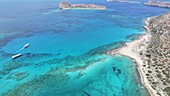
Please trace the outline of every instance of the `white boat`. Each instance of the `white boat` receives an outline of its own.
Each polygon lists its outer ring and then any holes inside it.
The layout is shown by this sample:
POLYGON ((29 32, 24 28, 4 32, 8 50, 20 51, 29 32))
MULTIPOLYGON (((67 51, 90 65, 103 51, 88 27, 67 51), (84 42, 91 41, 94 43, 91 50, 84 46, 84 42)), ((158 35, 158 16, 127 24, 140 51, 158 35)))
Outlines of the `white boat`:
POLYGON ((22 54, 17 54, 13 56, 12 55, 12 59, 15 59, 22 56, 22 54))
POLYGON ((29 42, 28 44, 25 44, 23 48, 26 48, 30 46, 29 42))

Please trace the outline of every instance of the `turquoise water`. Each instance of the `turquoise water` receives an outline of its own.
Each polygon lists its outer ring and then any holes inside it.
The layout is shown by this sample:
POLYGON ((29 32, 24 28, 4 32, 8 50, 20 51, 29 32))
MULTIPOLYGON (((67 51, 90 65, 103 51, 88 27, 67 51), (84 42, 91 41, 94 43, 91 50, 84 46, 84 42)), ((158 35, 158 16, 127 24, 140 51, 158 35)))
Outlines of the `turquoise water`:
MULTIPOLYGON (((19 83, 19 86, 18 86, 11 92, 6 95, 8 96, 12 95, 14 91, 15 95, 20 96, 25 96, 23 95, 29 93, 30 96, 83 96, 89 94, 91 95, 89 96, 137 96, 148 96, 148 95, 144 87, 140 84, 140 80, 138 76, 135 64, 128 58, 127 58, 120 56, 114 56, 114 57, 106 55, 95 55, 93 56, 88 56, 79 58, 71 57, 66 57, 68 58, 63 60, 59 60, 53 59, 54 60, 39 63, 40 65, 18 68, 14 70, 11 71, 11 74, 6 77, 9 83, 6 85, 13 85, 13 83, 19 83), (19 73, 23 73, 24 75, 24 79, 21 79, 22 77, 23 76, 17 77, 14 75, 19 73), (117 74, 117 72, 112 68, 116 68, 116 70, 121 70, 121 74, 117 74), (10 80, 12 79, 16 79, 16 81, 14 80, 10 80), (39 76, 38 74, 43 74, 39 76), (46 65, 46 64, 50 64, 51 65, 46 65)), ((5 86, 4 89, 7 87, 9 86, 5 86)), ((7 82, 5 81, 0 81, 3 82, 7 82)))
MULTIPOLYGON (((141 85, 140 80, 135 63, 131 59, 121 56, 112 56, 106 55, 107 50, 111 50, 120 46, 125 42, 132 41, 128 37, 134 34, 140 34, 144 33, 143 25, 144 25, 143 21, 148 17, 164 13, 169 10, 165 8, 150 7, 142 4, 116 3, 108 3, 103 0, 99 1, 95 0, 82 0, 81 3, 94 3, 107 6, 107 10, 70 10, 62 11, 57 9, 58 5, 60 1, 46 0, 29 1, 13 0, 14 1, 6 0, 1 0, 0 3, 0 73, 0 95, 9 96, 83 96, 148 96, 148 93, 145 88, 141 85), (14 60, 10 58, 17 53, 23 54, 23 56, 14 60), (19 50, 27 43, 30 43, 29 47, 23 50, 19 50)), ((81 1, 74 0, 68 2, 78 3, 81 1)))

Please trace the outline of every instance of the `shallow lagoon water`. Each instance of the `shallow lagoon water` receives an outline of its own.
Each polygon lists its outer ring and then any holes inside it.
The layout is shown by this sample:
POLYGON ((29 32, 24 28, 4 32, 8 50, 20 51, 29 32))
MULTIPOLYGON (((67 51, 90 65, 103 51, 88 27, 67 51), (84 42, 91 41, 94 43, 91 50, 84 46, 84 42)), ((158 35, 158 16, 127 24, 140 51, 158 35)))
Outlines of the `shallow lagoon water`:
MULTIPOLYGON (((16 95, 22 96, 26 94, 28 94, 31 96, 46 96, 47 94, 51 96, 83 96, 89 94, 92 96, 137 96, 135 95, 142 96, 148 96, 148 94, 144 87, 141 85, 139 77, 137 73, 136 66, 134 66, 135 64, 131 59, 123 57, 118 55, 113 57, 111 56, 105 55, 101 55, 97 54, 99 55, 93 55, 82 57, 77 58, 73 57, 68 57, 62 60, 61 59, 59 60, 55 59, 37 64, 32 66, 25 67, 19 68, 13 70, 2 79, 5 79, 9 82, 7 85, 13 84, 13 82, 14 82, 19 85, 12 91, 5 94, 3 95, 11 96, 15 94, 16 95), (121 74, 117 74, 117 70, 121 70, 121 74), (22 74, 20 73, 24 74, 17 77, 16 74, 22 74), (13 79, 15 80, 10 80, 13 79)), ((7 87, 9 86, 5 86, 4 89, 7 87)), ((3 82, 2 80, 0 81, 3 82)))
MULTIPOLYGON (((18 0, 14 1, 2 0, 0 2, 0 14, 0 28, 2 35, 0 35, 0 88, 0 95, 9 96, 48 96, 82 96, 86 95, 97 96, 148 96, 146 89, 141 85, 139 76, 137 72, 135 63, 131 59, 121 56, 110 56, 105 54, 107 51, 122 45, 122 42, 126 42, 131 41, 126 37, 132 34, 139 34, 144 33, 143 24, 143 20, 147 17, 160 14, 168 11, 168 9, 145 6, 141 4, 117 3, 106 3, 104 0, 100 1, 80 1, 84 3, 92 3, 96 2, 98 4, 107 5, 109 9, 100 11, 94 10, 71 10, 61 11, 57 10, 57 5, 59 1, 56 2, 51 0, 47 1, 46 0, 38 1, 25 1, 25 2, 18 0), (25 43, 30 43, 30 47, 19 52, 24 55, 20 58, 13 61, 10 57, 15 54, 19 49, 23 47, 25 43), (117 74, 117 70, 121 70, 121 74, 117 74)), ((73 0, 72 3, 78 3, 78 0, 73 0)))

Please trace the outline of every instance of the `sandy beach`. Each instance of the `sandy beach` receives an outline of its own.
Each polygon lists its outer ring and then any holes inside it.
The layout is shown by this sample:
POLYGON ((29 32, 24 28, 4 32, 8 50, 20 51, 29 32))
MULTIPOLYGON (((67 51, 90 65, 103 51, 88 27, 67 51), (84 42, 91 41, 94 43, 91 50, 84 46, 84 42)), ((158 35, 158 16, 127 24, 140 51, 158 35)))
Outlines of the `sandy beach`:
MULTIPOLYGON (((146 33, 140 36, 139 37, 139 38, 131 42, 128 42, 124 44, 125 45, 117 49, 111 51, 107 53, 111 55, 113 55, 118 54, 126 56, 131 58, 134 59, 138 67, 138 71, 140 75, 142 84, 146 87, 148 91, 151 96, 157 96, 157 91, 153 89, 149 83, 149 82, 145 73, 145 72, 147 69, 143 67, 144 63, 145 60, 141 58, 143 57, 140 54, 140 52, 145 51, 151 38, 151 35, 147 32, 146 33)), ((150 30, 148 28, 148 26, 147 28, 149 18, 145 21, 145 25, 147 26, 144 26, 147 31, 150 30)), ((162 95, 160 96, 165 96, 163 95, 162 95)))

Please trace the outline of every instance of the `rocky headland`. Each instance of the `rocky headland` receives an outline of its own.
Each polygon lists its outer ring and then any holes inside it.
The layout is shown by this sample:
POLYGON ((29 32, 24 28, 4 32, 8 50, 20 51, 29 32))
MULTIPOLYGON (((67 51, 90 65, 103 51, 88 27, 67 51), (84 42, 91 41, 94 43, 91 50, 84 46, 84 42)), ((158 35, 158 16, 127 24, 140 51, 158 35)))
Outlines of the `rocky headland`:
POLYGON ((70 4, 67 2, 61 2, 59 5, 59 9, 63 10, 72 9, 90 9, 101 10, 105 10, 106 8, 106 6, 97 5, 93 4, 70 4))
POLYGON ((140 74, 141 78, 141 81, 143 84, 148 90, 151 96, 170 96, 170 13, 169 13, 159 16, 148 18, 145 22, 145 28, 147 31, 145 34, 141 35, 138 39, 128 43, 125 43, 123 47, 110 51, 107 53, 112 55, 119 54, 130 57, 131 58, 135 60, 138 66, 138 70, 140 74))
POLYGON ((161 7, 170 8, 170 2, 166 2, 158 1, 150 1, 143 3, 146 5, 152 6, 156 6, 161 7))

